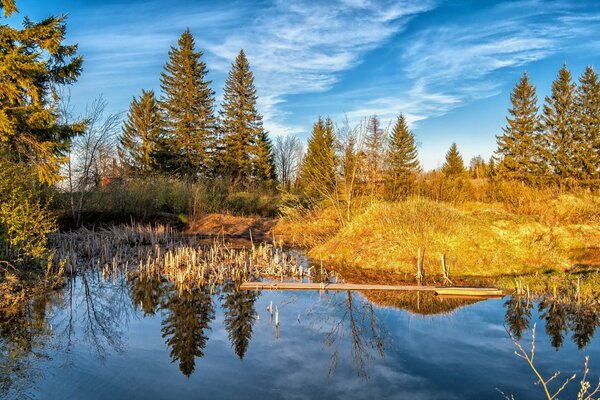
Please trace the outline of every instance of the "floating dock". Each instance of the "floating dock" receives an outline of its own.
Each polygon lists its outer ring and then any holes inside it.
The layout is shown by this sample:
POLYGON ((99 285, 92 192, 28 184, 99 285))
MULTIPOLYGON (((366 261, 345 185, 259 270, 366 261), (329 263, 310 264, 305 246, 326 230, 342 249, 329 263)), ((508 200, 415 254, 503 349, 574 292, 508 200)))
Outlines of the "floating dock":
POLYGON ((408 285, 388 285, 366 284, 342 283, 322 283, 288 282, 272 282, 258 281, 256 282, 246 282, 241 284, 239 288, 242 290, 334 290, 338 291, 357 290, 404 291, 408 291, 433 292, 438 295, 448 297, 452 296, 463 297, 495 297, 504 296, 501 289, 490 287, 470 287, 448 286, 430 286, 408 285))

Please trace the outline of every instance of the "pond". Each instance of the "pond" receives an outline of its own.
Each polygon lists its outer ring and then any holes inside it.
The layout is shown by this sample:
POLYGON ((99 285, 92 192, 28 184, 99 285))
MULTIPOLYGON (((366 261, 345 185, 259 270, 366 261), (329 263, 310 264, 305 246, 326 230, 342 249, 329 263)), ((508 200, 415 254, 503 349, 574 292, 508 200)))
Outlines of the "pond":
MULTIPOLYGON (((71 278, 63 289, 36 298, 25 306, 0 314, 0 397, 7 399, 181 399, 196 398, 329 399, 399 398, 422 399, 503 399, 501 391, 518 399, 544 398, 527 363, 514 354, 516 348, 508 332, 519 338, 527 350, 531 344, 531 329, 537 324, 535 362, 548 378, 557 370, 562 371, 556 382, 582 370, 585 356, 590 355, 591 381, 597 380, 600 369, 600 342, 593 337, 600 317, 581 307, 515 297, 481 301, 437 298, 421 293, 371 293, 300 291, 237 291, 236 285, 179 290, 165 281, 125 277, 123 272, 108 277, 100 272, 90 272, 71 278), (279 326, 275 327, 276 309, 279 326)), ((575 380, 563 398, 575 398, 579 383, 575 380)))

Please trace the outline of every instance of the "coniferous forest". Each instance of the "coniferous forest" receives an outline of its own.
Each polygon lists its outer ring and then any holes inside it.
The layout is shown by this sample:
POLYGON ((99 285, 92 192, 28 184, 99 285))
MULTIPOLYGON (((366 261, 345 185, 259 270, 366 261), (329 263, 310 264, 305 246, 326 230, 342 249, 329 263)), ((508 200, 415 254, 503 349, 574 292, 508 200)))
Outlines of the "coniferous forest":
MULTIPOLYGON (((503 93, 506 111, 485 110, 503 119, 500 125, 478 137, 445 134, 438 166, 429 168, 422 147, 441 138, 424 134, 409 94, 445 100, 430 116, 453 112, 444 96, 411 89, 403 108, 363 117, 332 115, 311 104, 310 124, 303 133, 280 135, 269 132, 272 113, 259 101, 286 102, 264 89, 264 55, 250 46, 228 54, 229 69, 222 85, 213 83, 210 46, 200 47, 199 32, 186 28, 163 48, 163 69, 128 98, 129 107, 113 113, 110 94, 96 93, 83 105, 71 95, 91 63, 67 34, 68 15, 50 16, 37 22, 20 15, 14 0, 0 0, 0 359, 0 397, 28 398, 34 381, 42 363, 57 358, 67 370, 72 360, 88 362, 72 385, 126 398, 130 383, 90 384, 88 380, 126 364, 127 342, 144 365, 119 371, 127 382, 136 367, 153 369, 134 378, 163 379, 189 391, 200 381, 208 396, 236 385, 215 383, 231 370, 252 395, 254 379, 268 396, 281 393, 266 366, 289 372, 287 391, 313 383, 311 395, 347 397, 338 388, 368 388, 383 398, 401 393, 397 385, 428 379, 427 388, 449 398, 452 390, 465 395, 465 388, 446 383, 466 377, 475 382, 501 374, 511 385, 522 371, 505 366, 502 338, 525 360, 549 400, 579 384, 578 399, 595 399, 600 390, 591 385, 586 357, 583 377, 552 390, 554 376, 547 367, 558 359, 542 348, 549 365, 534 364, 536 321, 553 351, 593 349, 593 338, 600 321, 600 80, 594 66, 570 69, 568 62, 556 66, 555 79, 542 83, 519 62, 502 70, 515 84, 503 93), (407 321, 420 334, 398 338, 418 362, 398 356, 388 340, 407 321), (407 314, 461 316, 440 331, 407 314), (332 381, 339 363, 342 377, 355 370, 362 385, 320 381, 315 365, 332 381), (370 368, 387 354, 392 355, 384 373, 373 368, 375 386, 368 386, 370 368), (472 158, 472 144, 495 139, 495 148, 472 158), (392 333, 383 329, 382 309, 392 314, 392 333), (311 379, 302 376, 304 358, 319 360, 307 366, 311 379), (520 341, 531 333, 533 340, 529 352, 520 341), (398 368, 412 379, 399 379, 390 372, 398 368), (320 290, 317 302, 305 295, 307 290, 320 290), (437 370, 457 363, 466 371, 437 370), (287 285, 300 293, 296 298, 283 293, 287 285), (226 360, 223 348, 235 356, 235 365, 226 360), (279 347, 272 353, 265 331, 279 347), (187 378, 185 384, 172 378, 173 371, 187 378), (467 343, 471 335, 486 345, 467 343), (98 367, 96 357, 111 368, 98 367)), ((172 390, 131 384, 143 398, 172 390)), ((463 120, 470 133, 478 119, 463 120)))

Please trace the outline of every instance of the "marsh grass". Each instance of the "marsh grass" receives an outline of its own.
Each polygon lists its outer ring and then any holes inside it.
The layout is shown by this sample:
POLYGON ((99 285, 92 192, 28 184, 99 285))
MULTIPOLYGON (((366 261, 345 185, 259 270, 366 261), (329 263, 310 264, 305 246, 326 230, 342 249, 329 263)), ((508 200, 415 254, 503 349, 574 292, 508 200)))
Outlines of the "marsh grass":
POLYGON ((309 278, 316 273, 314 268, 306 268, 280 246, 265 242, 257 244, 251 242, 246 246, 235 246, 223 239, 213 239, 208 242, 194 236, 179 234, 168 226, 132 224, 97 230, 82 229, 72 232, 55 234, 51 239, 55 249, 55 262, 63 262, 67 272, 72 273, 90 268, 100 268, 107 277, 121 270, 144 277, 163 278, 177 284, 180 288, 191 285, 218 285, 228 281, 240 282, 249 279, 298 279, 309 278))

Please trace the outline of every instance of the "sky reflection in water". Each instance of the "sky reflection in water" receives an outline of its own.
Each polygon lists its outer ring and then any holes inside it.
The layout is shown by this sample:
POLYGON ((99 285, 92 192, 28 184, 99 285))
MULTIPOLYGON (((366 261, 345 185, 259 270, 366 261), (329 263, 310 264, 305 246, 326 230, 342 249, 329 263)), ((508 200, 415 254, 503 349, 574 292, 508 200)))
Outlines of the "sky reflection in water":
POLYGON ((502 399, 497 389, 521 399, 538 398, 542 394, 526 364, 514 355, 515 348, 505 329, 522 338, 528 349, 533 323, 537 323, 536 360, 548 377, 558 368, 564 377, 582 370, 585 355, 591 355, 592 381, 600 370, 600 347, 593 337, 600 317, 584 307, 568 307, 546 301, 530 302, 523 298, 510 297, 473 303, 460 300, 440 300, 428 295, 377 293, 360 293, 278 292, 238 292, 234 284, 223 286, 212 295, 209 288, 179 291, 167 282, 116 279, 104 281, 99 273, 89 273, 71 280, 63 290, 34 300, 27 307, 0 314, 0 390, 1 398, 84 399, 248 398, 289 399, 331 398, 502 399), (270 303, 279 310, 280 327, 277 331, 267 309, 270 303))

